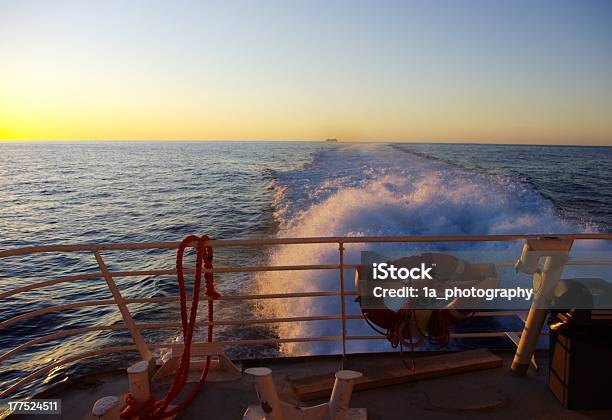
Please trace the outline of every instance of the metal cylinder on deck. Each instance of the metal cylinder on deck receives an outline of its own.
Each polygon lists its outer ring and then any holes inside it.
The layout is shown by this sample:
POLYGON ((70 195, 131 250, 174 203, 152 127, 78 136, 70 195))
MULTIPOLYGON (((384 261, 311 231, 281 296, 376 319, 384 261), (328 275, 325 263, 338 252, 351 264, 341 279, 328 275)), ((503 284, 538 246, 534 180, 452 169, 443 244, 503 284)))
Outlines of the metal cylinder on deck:
POLYGON ((255 385, 262 410, 266 413, 265 418, 268 420, 284 420, 285 418, 280 399, 279 399, 272 377, 272 373, 271 369, 264 367, 259 367, 255 368, 250 368, 245 370, 246 373, 255 377, 255 385))
POLYGON ((148 361, 140 361, 131 366, 127 369, 130 393, 138 406, 146 404, 150 400, 150 395, 149 366, 148 361))
POLYGON ((101 420, 119 420, 120 418, 119 399, 115 396, 109 396, 98 399, 95 403, 92 410, 92 415, 97 418, 101 420))
POLYGON ((335 381, 330 400, 329 402, 328 415, 328 420, 343 420, 347 419, 348 410, 351 396, 355 380, 363 375, 359 372, 348 370, 342 370, 335 373, 335 381))

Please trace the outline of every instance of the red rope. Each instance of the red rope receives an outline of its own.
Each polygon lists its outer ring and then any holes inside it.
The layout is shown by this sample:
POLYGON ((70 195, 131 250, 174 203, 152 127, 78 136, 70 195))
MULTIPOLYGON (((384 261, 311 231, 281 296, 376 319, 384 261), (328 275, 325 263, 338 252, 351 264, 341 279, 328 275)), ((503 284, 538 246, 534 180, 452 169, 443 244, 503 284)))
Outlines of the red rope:
POLYGON ((407 369, 414 370, 416 366, 414 348, 409 323, 409 319, 414 317, 414 310, 402 309, 396 312, 392 320, 391 325, 387 330, 386 337, 393 348, 397 348, 399 344, 401 360, 407 369), (403 340, 404 342, 403 330, 400 337, 400 329, 400 328, 408 327, 409 341, 411 353, 412 365, 410 367, 405 358, 403 348, 403 340))
MULTIPOLYGON (((450 338, 450 329, 458 318, 448 310, 432 310, 432 312, 425 332, 420 331, 418 324, 416 321, 415 310, 407 309, 401 309, 394 313, 385 335, 393 349, 399 346, 400 352, 400 356, 404 365, 409 369, 414 370, 416 366, 414 350, 414 345, 410 325, 410 318, 414 319, 417 330, 424 337, 426 332, 428 341, 435 345, 444 346, 448 345, 450 338), (403 344, 406 337, 410 346, 412 362, 412 366, 409 365, 404 357, 403 344), (407 328, 408 336, 403 331, 399 331, 403 328, 407 328)), ((463 316, 471 316, 475 312, 468 310, 455 310, 463 316)), ((369 322, 367 315, 364 314, 367 322, 377 331, 369 322)))
MULTIPOLYGON (((458 318, 455 316, 448 310, 433 310, 430 319, 428 326, 428 337, 430 342, 443 347, 448 345, 450 340, 450 329, 457 320, 458 318)), ((474 311, 468 310, 455 310, 463 316, 466 317, 474 315, 474 311)))
MULTIPOLYGON (((183 388, 186 382, 189 371, 191 346, 195 327, 202 280, 202 265, 207 269, 213 269, 213 248, 205 245, 210 238, 205 235, 201 237, 192 235, 185 238, 179 246, 176 259, 177 278, 179 287, 181 319, 184 349, 181 358, 173 383, 163 399, 156 401, 154 395, 143 407, 136 407, 134 399, 129 393, 126 397, 127 406, 121 414, 121 419, 160 419, 171 416, 181 411, 191 402, 204 386, 210 366, 211 356, 207 354, 205 365, 198 382, 190 394, 180 403, 175 407, 168 409, 170 404, 183 388), (197 242, 196 264, 190 312, 188 318, 187 313, 186 293, 184 276, 183 259, 185 250, 192 242, 197 242)), ((220 297, 215 288, 213 272, 204 272, 205 294, 211 298, 208 302, 208 327, 207 342, 211 344, 213 340, 214 300, 220 297)))
POLYGON ((429 340, 432 344, 436 344, 440 346, 445 346, 449 343, 450 337, 450 328, 454 320, 454 319, 447 311, 441 310, 433 310, 428 325, 428 336, 429 340))

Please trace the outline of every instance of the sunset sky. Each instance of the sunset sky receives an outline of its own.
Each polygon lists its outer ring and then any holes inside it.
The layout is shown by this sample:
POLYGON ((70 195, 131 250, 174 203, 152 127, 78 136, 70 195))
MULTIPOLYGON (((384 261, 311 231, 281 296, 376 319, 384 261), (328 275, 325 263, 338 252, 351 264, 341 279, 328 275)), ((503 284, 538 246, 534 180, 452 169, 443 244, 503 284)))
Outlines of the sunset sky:
POLYGON ((6 0, 0 2, 0 140, 85 140, 227 140, 258 139, 317 140, 333 136, 343 140, 420 141, 467 141, 495 143, 612 144, 612 2, 607 0, 503 1, 201 1, 46 1, 6 0))

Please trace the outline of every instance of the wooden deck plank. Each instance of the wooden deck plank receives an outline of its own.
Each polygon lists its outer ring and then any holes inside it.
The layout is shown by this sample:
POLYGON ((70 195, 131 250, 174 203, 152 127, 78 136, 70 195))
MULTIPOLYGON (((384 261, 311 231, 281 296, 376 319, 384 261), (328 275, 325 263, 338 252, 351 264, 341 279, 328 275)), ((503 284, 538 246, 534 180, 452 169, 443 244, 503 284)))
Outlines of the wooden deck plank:
MULTIPOLYGON (((363 390, 408 382, 428 379, 477 370, 488 369, 502 366, 502 359, 486 349, 478 349, 428 357, 418 358, 416 362, 416 370, 406 369, 401 362, 373 367, 371 366, 360 370, 359 366, 351 366, 352 370, 362 371, 363 376, 355 381, 355 391, 363 390)), ((330 396, 334 381, 334 374, 319 375, 297 378, 290 380, 292 390, 299 401, 306 401, 319 398, 326 398, 330 396)))

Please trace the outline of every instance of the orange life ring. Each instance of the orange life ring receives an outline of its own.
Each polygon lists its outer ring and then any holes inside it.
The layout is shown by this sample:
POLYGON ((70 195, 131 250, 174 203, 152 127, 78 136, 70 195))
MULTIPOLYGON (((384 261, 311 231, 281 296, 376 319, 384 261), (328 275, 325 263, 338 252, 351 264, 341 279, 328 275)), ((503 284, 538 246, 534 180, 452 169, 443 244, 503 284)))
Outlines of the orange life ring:
MULTIPOLYGON (((453 309, 454 301, 438 309, 429 309, 415 310, 405 307, 397 311, 389 308, 379 309, 364 308, 361 304, 361 299, 358 298, 362 312, 367 322, 385 330, 388 338, 393 337, 404 344, 419 345, 427 336, 431 341, 442 342, 448 339, 448 329, 453 321, 470 315, 474 311, 463 309, 453 309), (411 312, 406 315, 407 310, 411 312)), ((388 262, 399 268, 402 267, 411 268, 423 263, 427 266, 432 268, 431 273, 437 283, 454 282, 471 282, 482 280, 483 276, 482 270, 476 265, 451 255, 439 253, 425 253, 401 258, 388 262)), ((355 278, 356 289, 360 290, 360 282, 364 280, 364 270, 358 268, 355 278)), ((378 333, 382 332, 373 327, 378 333)))

